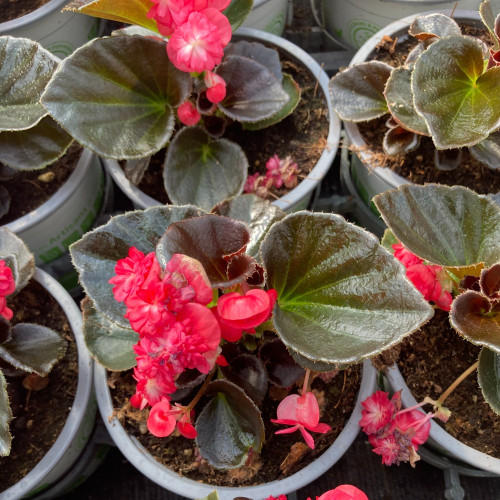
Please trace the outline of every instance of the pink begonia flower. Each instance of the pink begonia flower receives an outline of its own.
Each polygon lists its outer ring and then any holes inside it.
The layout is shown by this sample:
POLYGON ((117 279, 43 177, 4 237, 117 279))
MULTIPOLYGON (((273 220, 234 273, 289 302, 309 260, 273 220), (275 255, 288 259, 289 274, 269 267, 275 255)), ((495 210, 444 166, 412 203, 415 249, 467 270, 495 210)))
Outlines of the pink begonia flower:
POLYGON ((398 458, 400 451, 400 446, 397 442, 393 434, 389 434, 378 439, 376 435, 368 435, 369 442, 373 447, 373 452, 377 454, 382 456, 382 464, 389 466, 395 463, 399 464, 398 458))
POLYGON ((225 98, 226 94, 226 83, 223 78, 216 74, 210 71, 207 71, 204 78, 204 82, 207 87, 206 96, 208 100, 212 103, 216 104, 220 102, 225 98))
POLYGON ((366 494, 355 486, 348 484, 344 484, 337 487, 322 494, 317 500, 369 500, 366 494))
POLYGON ((418 445, 425 443, 430 433, 431 423, 427 416, 418 410, 415 409, 410 411, 399 413, 394 417, 395 424, 395 428, 404 433, 407 433, 415 450, 418 450, 418 445))
POLYGON ((154 4, 148 12, 147 17, 151 19, 155 19, 160 32, 164 36, 170 36, 177 27, 185 23, 192 12, 199 9, 195 9, 195 0, 151 0, 154 4))
POLYGON ((5 319, 10 321, 12 319, 13 315, 13 311, 9 308, 7 306, 7 301, 5 297, 4 296, 0 296, 0 315, 4 317, 5 319))
POLYGON ((417 264, 422 264, 423 260, 408 250, 401 244, 393 244, 392 247, 394 251, 394 257, 397 259, 407 268, 410 266, 417 264))
POLYGON ((222 320, 221 319, 217 311, 217 307, 216 306, 211 309, 213 314, 219 323, 221 331, 221 337, 225 340, 229 342, 234 342, 238 341, 241 337, 243 333, 243 329, 236 327, 232 327, 222 320))
POLYGON ((276 434, 290 433, 299 430, 308 446, 313 449, 315 448, 314 440, 312 436, 308 433, 306 429, 314 432, 325 433, 332 429, 328 424, 319 423, 319 407, 317 399, 312 392, 308 392, 303 395, 293 394, 284 398, 280 403, 277 410, 277 419, 271 419, 271 422, 281 424, 293 426, 289 428, 277 431, 276 434))
POLYGON ((270 188, 272 187, 273 183, 273 179, 270 177, 262 176, 258 172, 254 174, 247 177, 244 188, 244 193, 252 193, 258 196, 262 197, 266 197, 270 188))
POLYGON ((395 407, 388 398, 388 393, 380 391, 377 391, 361 403, 363 408, 362 413, 362 417, 359 423, 365 433, 370 434, 375 434, 378 432, 383 430, 392 420, 396 411, 395 407))
POLYGON ((11 268, 7 266, 4 260, 0 260, 0 296, 4 297, 11 294, 15 291, 15 280, 14 280, 11 268))
POLYGON ((150 411, 147 423, 148 430, 156 437, 165 437, 170 435, 176 427, 176 418, 172 411, 169 399, 163 398, 160 401, 153 405, 150 411))
POLYGON ((212 8, 208 8, 200 12, 192 12, 189 16, 188 20, 174 31, 167 44, 167 52, 170 60, 180 71, 201 73, 205 71, 210 71, 221 62, 224 48, 231 39, 231 27, 227 18, 217 10, 212 8))
POLYGON ((219 318, 230 327, 243 329, 256 327, 268 319, 271 314, 277 298, 277 292, 273 289, 266 291, 259 289, 251 289, 243 295, 236 292, 226 294, 219 298, 217 305, 217 310, 219 318))
POLYGON ((194 104, 189 101, 186 101, 180 105, 177 109, 177 114, 179 119, 184 125, 188 126, 192 126, 198 123, 201 118, 201 115, 194 105, 194 104))
POLYGON ((280 188, 284 185, 288 188, 292 188, 296 186, 298 182, 298 178, 297 176, 299 171, 297 166, 290 156, 289 156, 284 159, 280 159, 277 154, 275 155, 267 161, 266 166, 267 172, 266 177, 273 180, 273 184, 276 188, 280 188))

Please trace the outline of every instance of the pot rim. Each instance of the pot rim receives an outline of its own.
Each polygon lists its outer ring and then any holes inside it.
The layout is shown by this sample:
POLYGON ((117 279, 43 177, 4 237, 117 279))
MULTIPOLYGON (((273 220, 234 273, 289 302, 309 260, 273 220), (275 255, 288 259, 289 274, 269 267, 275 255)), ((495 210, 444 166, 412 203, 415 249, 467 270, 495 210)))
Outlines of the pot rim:
MULTIPOLYGON (((316 164, 306 177, 291 191, 277 200, 273 201, 272 204, 284 210, 288 209, 310 193, 317 187, 332 165, 339 145, 341 125, 340 120, 333 109, 329 91, 329 78, 327 74, 316 61, 305 51, 291 42, 281 37, 262 31, 250 28, 240 27, 233 38, 248 38, 252 40, 271 43, 285 51, 292 57, 302 62, 308 69, 312 75, 316 74, 327 103, 329 122, 329 131, 327 137, 327 144, 316 164)), ((126 178, 117 161, 103 158, 104 165, 120 188, 135 205, 143 209, 153 206, 161 205, 158 201, 141 191, 126 178)))
POLYGON ((361 401, 373 393, 376 385, 376 371, 373 367, 370 360, 364 360, 361 383, 354 409, 344 428, 331 446, 317 459, 300 471, 284 479, 273 481, 256 486, 238 487, 217 486, 204 484, 181 476, 156 461, 140 443, 137 439, 128 435, 114 415, 114 410, 110 392, 107 382, 106 369, 96 362, 94 370, 97 399, 102 418, 109 433, 116 445, 127 459, 144 475, 164 488, 188 498, 203 498, 216 489, 221 500, 231 500, 235 497, 246 496, 254 500, 263 499, 273 495, 287 494, 309 484, 325 472, 336 463, 347 450, 358 435, 360 428, 358 423, 361 417, 361 401))
POLYGON ((93 362, 85 345, 82 332, 83 323, 81 313, 75 302, 65 289, 53 277, 37 267, 33 279, 45 288, 56 300, 66 315, 75 339, 78 355, 78 380, 76 392, 71 409, 64 427, 53 445, 38 464, 22 479, 6 490, 0 493, 1 498, 5 500, 16 499, 23 497, 42 484, 44 478, 63 458, 76 435, 85 416, 87 407, 93 393, 93 383, 92 374, 93 362))
MULTIPOLYGON (((481 469, 495 474, 500 475, 500 459, 491 456, 485 453, 479 451, 461 442, 449 434, 438 424, 433 420, 431 420, 430 438, 436 445, 445 449, 457 459, 481 469)), ((393 390, 397 390, 402 389, 402 401, 404 407, 415 406, 417 402, 408 387, 397 365, 395 364, 387 370, 386 376, 393 390)), ((425 415, 426 412, 419 408, 417 409, 425 415)))

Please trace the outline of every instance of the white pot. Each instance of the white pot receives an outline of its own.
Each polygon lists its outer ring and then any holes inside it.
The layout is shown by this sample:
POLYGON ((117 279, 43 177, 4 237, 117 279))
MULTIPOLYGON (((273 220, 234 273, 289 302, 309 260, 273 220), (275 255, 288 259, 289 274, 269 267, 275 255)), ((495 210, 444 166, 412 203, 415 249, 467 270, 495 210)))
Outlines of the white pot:
MULTIPOLYGON (((442 454, 448 457, 471 465, 479 469, 500 475, 500 459, 491 456, 474 449, 462 443, 449 434, 435 422, 431 419, 431 425, 430 436, 426 444, 428 444, 442 454)), ((386 372, 386 377, 390 385, 394 391, 402 389, 402 402, 404 407, 409 407, 417 404, 417 402, 411 393, 396 364, 386 372)), ((425 414, 425 411, 420 408, 418 410, 425 414)))
MULTIPOLYGON (((357 0, 321 0, 322 8, 323 24, 332 36, 341 40, 354 49, 358 49, 373 35, 383 27, 396 20, 424 11, 449 9, 448 14, 455 8, 477 10, 482 0, 357 0)), ((318 0, 311 0, 313 6, 318 0)))
POLYGON ((0 23, 0 35, 8 35, 29 38, 39 42, 47 49, 60 58, 64 58, 91 39, 98 35, 101 20, 74 12, 60 12, 70 0, 50 0, 48 3, 36 10, 19 18, 0 23))
POLYGON ((337 462, 350 446, 360 431, 359 422, 361 415, 361 402, 374 392, 376 383, 376 372, 368 359, 364 361, 361 385, 354 410, 346 425, 330 448, 317 459, 300 471, 284 479, 255 486, 243 487, 218 487, 201 483, 181 476, 156 461, 135 437, 130 436, 115 417, 113 404, 107 380, 106 369, 96 363, 95 368, 95 384, 97 399, 102 418, 112 439, 123 454, 138 470, 151 480, 166 489, 187 498, 203 498, 216 489, 221 500, 232 500, 236 497, 245 497, 255 500, 265 499, 271 495, 277 497, 281 494, 286 494, 306 486, 324 473, 337 462))
MULTIPOLYGON (((45 288, 57 301, 66 314, 75 338, 78 355, 78 383, 75 398, 63 429, 54 444, 37 465, 21 480, 0 494, 2 500, 17 499, 34 495, 54 486, 55 483, 69 472, 84 450, 95 426, 96 406, 92 383, 93 362, 84 343, 82 331, 82 320, 81 313, 75 302, 62 286, 44 271, 37 269, 33 278, 45 288)), ((54 498, 54 494, 47 498, 54 498)))
POLYGON ((92 226, 103 204, 104 192, 104 173, 99 158, 93 153, 88 150, 84 149, 73 172, 61 188, 41 206, 16 220, 9 223, 5 226, 19 236, 27 245, 36 258, 36 265, 40 266, 52 263, 66 254, 69 245, 83 236, 92 226))
MULTIPOLYGON (((329 126, 329 132, 327 138, 327 146, 323 151, 316 165, 310 172, 307 177, 301 180, 297 187, 284 196, 272 203, 289 213, 307 208, 314 194, 319 191, 321 182, 333 163, 338 147, 340 135, 340 120, 333 110, 329 90, 329 76, 312 57, 299 47, 285 39, 272 34, 247 28, 241 28, 234 36, 235 39, 241 38, 272 44, 286 52, 288 56, 295 59, 300 63, 306 66, 314 77, 318 79, 319 85, 324 93, 328 108, 329 126)), ((141 191, 127 179, 119 165, 115 160, 103 159, 104 165, 122 191, 134 204, 136 208, 144 209, 152 206, 156 206, 161 203, 141 191)))
POLYGON ((282 35, 286 22, 287 22, 288 8, 289 0, 255 0, 251 12, 244 22, 242 26, 246 28, 250 28, 265 31, 277 35, 282 35))

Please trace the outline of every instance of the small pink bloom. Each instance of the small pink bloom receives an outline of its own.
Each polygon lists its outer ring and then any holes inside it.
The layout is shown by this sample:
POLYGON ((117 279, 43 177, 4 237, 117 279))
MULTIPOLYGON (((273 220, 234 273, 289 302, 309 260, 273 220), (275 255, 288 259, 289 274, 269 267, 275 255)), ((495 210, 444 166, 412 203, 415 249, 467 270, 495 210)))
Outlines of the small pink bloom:
POLYGON ((213 307, 211 310, 213 314, 219 323, 221 331, 221 337, 225 340, 229 342, 234 342, 238 341, 241 337, 243 333, 243 328, 235 328, 228 325, 227 323, 220 319, 220 317, 217 311, 217 307, 213 307))
POLYGON ((7 306, 7 301, 5 297, 4 296, 0 296, 0 315, 4 317, 5 319, 10 321, 12 319, 13 315, 13 311, 9 308, 7 306))
POLYGON ((339 486, 332 490, 330 490, 321 495, 317 500, 369 500, 366 494, 355 486, 347 484, 339 485, 339 486))
POLYGON ((437 306, 446 311, 450 310, 452 301, 452 297, 450 293, 443 289, 438 277, 443 270, 440 266, 420 264, 416 264, 407 268, 406 273, 408 278, 423 295, 425 300, 434 302, 437 306))
POLYGON ((277 292, 273 289, 266 291, 258 289, 251 289, 243 295, 235 292, 226 294, 219 298, 217 305, 217 311, 220 319, 232 328, 239 328, 243 329, 256 327, 268 319, 271 314, 277 298, 277 292))
POLYGON ((148 429, 155 437, 165 437, 170 435, 176 427, 176 419, 172 412, 168 399, 163 398, 151 408, 147 422, 148 429))
POLYGON ((407 434, 415 450, 417 450, 419 445, 425 443, 429 435, 431 424, 429 417, 418 410, 414 409, 415 410, 408 411, 401 413, 395 415, 395 424, 397 429, 407 434))
POLYGON ((178 106, 177 110, 177 114, 179 119, 183 124, 187 126, 191 126, 197 124, 201 118, 200 114, 194 105, 194 104, 189 101, 186 101, 179 106, 178 106))
POLYGON ((208 100, 212 103, 216 104, 220 102, 225 98, 226 94, 226 83, 223 78, 215 73, 208 71, 205 76, 204 81, 207 87, 206 96, 208 100))
POLYGON ((290 425, 293 427, 275 432, 278 434, 290 433, 299 430, 309 447, 313 449, 315 447, 313 438, 305 429, 315 432, 326 433, 332 428, 327 424, 319 423, 319 406, 316 398, 312 392, 308 392, 304 395, 293 394, 284 398, 280 403, 277 410, 277 419, 271 419, 271 422, 286 425, 290 425))
POLYGON ((402 244, 398 243, 399 244, 393 244, 392 247, 394 251, 394 257, 400 261, 407 268, 413 265, 418 264, 422 264, 423 260, 405 248, 402 244))
POLYGON ((381 391, 377 391, 361 403, 363 407, 362 413, 362 417, 359 423, 363 431, 367 434, 376 434, 384 429, 392 420, 395 413, 395 409, 388 397, 388 393, 381 391))
POLYGON ((9 266, 7 266, 4 260, 0 260, 0 296, 6 296, 12 294, 15 290, 15 282, 13 276, 12 271, 9 266))
POLYGON ((396 441, 393 434, 388 435, 380 438, 378 438, 374 435, 369 435, 368 438, 370 443, 373 447, 373 452, 377 454, 382 456, 382 464, 389 466, 395 463, 399 463, 398 459, 400 450, 400 446, 396 441))

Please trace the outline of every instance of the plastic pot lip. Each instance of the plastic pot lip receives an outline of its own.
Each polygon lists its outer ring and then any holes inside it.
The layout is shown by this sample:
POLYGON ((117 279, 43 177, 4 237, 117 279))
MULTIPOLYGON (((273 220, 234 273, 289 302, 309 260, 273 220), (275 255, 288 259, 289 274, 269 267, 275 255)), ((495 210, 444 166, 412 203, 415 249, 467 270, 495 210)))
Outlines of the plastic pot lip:
POLYGON ((361 416, 361 402, 375 390, 376 382, 376 372, 369 359, 363 362, 363 371, 361 383, 354 410, 346 424, 332 446, 317 459, 302 470, 283 480, 270 482, 255 486, 243 487, 222 487, 200 483, 181 476, 164 466, 158 463, 136 439, 129 436, 113 414, 113 406, 107 381, 106 370, 102 365, 95 364, 95 384, 98 403, 102 418, 110 435, 117 446, 127 459, 144 475, 164 488, 183 496, 190 498, 203 498, 216 489, 221 500, 231 500, 235 497, 240 496, 248 497, 255 500, 267 498, 272 495, 286 494, 299 489, 315 480, 337 462, 349 447, 357 436, 360 430, 359 423, 361 416))
POLYGON ((3 500, 17 499, 25 496, 34 488, 41 484, 48 472, 58 464, 72 443, 78 431, 86 412, 87 406, 91 398, 93 387, 93 380, 92 376, 93 362, 84 343, 82 331, 82 317, 79 309, 75 302, 65 289, 53 277, 37 267, 33 279, 43 286, 57 301, 65 313, 74 335, 78 354, 78 381, 76 394, 66 422, 56 441, 38 464, 23 478, 0 495, 3 500))
POLYGON ((18 233, 25 231, 36 225, 68 200, 74 193, 78 189, 81 182, 89 170, 91 163, 95 154, 89 150, 84 148, 79 158, 75 169, 63 185, 45 202, 37 208, 23 216, 5 225, 9 229, 13 232, 18 233))
MULTIPOLYGON (((327 138, 327 144, 316 164, 309 174, 291 191, 284 196, 272 202, 272 204, 284 210, 289 209, 310 193, 317 187, 332 165, 336 155, 339 143, 341 126, 340 120, 333 109, 329 91, 329 78, 327 74, 316 61, 306 52, 296 45, 281 37, 262 31, 250 28, 240 27, 237 32, 233 34, 233 39, 249 39, 254 41, 267 42, 275 45, 286 52, 291 57, 302 63, 307 67, 311 74, 316 76, 327 103, 329 123, 329 130, 327 138)), ((134 204, 142 209, 159 205, 159 202, 141 191, 127 180, 117 161, 103 158, 103 162, 115 181, 134 204)))
MULTIPOLYGON (((419 16, 438 12, 446 14, 450 13, 451 9, 446 10, 427 11, 417 14, 413 14, 393 22, 382 28, 365 42, 358 50, 350 62, 349 66, 368 61, 375 48, 384 36, 396 37, 400 40, 405 37, 408 37, 408 28, 415 18, 419 16)), ((370 165, 370 156, 369 152, 365 151, 367 144, 363 138, 356 123, 352 122, 343 121, 343 125, 350 143, 359 150, 356 153, 365 165, 370 165)), ((369 167, 373 174, 381 178, 393 188, 397 188, 404 184, 409 184, 408 180, 384 167, 369 167)), ((480 17, 478 11, 466 10, 455 10, 453 18, 458 21, 480 21, 480 17)))
POLYGON ((38 22, 55 11, 61 10, 63 6, 67 4, 70 0, 50 0, 49 2, 34 11, 15 19, 1 23, 0 24, 0 35, 7 34, 11 30, 20 28, 26 26, 28 26, 33 23, 38 22))
MULTIPOLYGON (((431 420, 430 438, 439 446, 445 449, 455 457, 460 460, 483 470, 491 472, 496 474, 500 474, 500 459, 491 456, 477 450, 461 442, 449 434, 433 420, 431 420)), ((408 407, 418 404, 408 387, 397 365, 394 365, 387 370, 386 376, 393 390, 397 390, 402 389, 402 401, 404 407, 408 407)), ((419 408, 424 415, 425 411, 419 408)))

